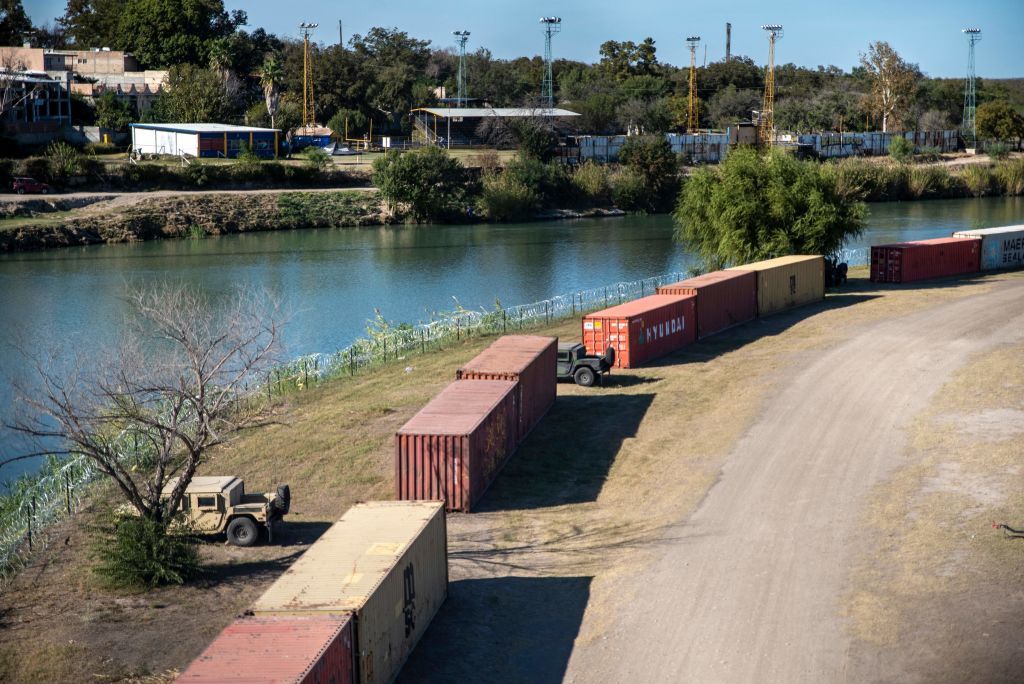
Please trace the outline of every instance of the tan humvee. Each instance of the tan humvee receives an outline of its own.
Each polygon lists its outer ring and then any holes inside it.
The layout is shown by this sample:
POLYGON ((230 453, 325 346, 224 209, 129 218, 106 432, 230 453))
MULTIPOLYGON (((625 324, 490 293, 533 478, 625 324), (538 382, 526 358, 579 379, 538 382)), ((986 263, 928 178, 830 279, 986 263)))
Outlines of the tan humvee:
MULTIPOLYGON (((236 476, 196 476, 191 480, 182 499, 181 511, 201 534, 215 534, 226 533, 228 542, 234 545, 246 547, 257 543, 259 526, 266 526, 270 542, 272 535, 272 523, 287 514, 290 507, 290 492, 287 485, 280 486, 275 493, 249 494, 244 493, 244 482, 236 476)), ((169 496, 178 482, 178 478, 174 478, 162 489, 162 496, 169 496)))

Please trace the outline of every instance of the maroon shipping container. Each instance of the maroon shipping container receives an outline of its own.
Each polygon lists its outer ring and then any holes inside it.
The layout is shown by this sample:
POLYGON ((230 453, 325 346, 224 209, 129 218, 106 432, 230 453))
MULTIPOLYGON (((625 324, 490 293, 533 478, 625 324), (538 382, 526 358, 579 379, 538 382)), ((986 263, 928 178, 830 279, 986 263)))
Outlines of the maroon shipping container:
POLYGON ((519 421, 518 382, 502 380, 477 380, 453 382, 403 426, 396 435, 396 498, 400 500, 444 500, 448 511, 470 512, 516 448, 519 421))
POLYGON ((243 617, 230 624, 178 678, 177 682, 219 684, 351 684, 355 681, 353 651, 353 627, 350 615, 312 615, 299 617, 243 617))
POLYGON ((656 294, 586 315, 582 319, 582 341, 590 353, 601 354, 610 346, 616 350, 615 366, 625 368, 635 367, 681 348, 696 339, 696 296, 656 294))
POLYGON ((721 270, 657 288, 657 294, 676 295, 696 295, 696 319, 697 337, 702 338, 741 323, 752 320, 757 317, 757 273, 753 271, 729 271, 721 270))
POLYGON ((500 338, 456 372, 456 378, 462 380, 518 380, 519 423, 518 442, 522 440, 544 416, 555 400, 557 377, 557 338, 525 335, 508 335, 500 338))
POLYGON ((951 237, 882 245, 871 247, 871 258, 870 281, 875 282, 903 283, 926 279, 977 272, 980 268, 981 239, 975 238, 959 238, 951 237))

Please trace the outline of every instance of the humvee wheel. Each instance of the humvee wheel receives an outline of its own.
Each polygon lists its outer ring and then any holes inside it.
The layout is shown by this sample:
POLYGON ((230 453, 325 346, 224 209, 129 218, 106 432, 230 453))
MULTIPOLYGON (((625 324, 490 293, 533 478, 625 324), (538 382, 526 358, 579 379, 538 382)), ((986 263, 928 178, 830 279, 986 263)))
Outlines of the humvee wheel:
POLYGON ((586 387, 590 387, 594 385, 596 378, 596 376, 593 370, 587 367, 582 367, 577 369, 574 375, 575 384, 586 387))
POLYGON ((248 547, 254 545, 258 538, 258 531, 256 525, 251 518, 244 517, 240 517, 232 520, 229 524, 226 531, 227 539, 230 544, 242 547, 248 547))

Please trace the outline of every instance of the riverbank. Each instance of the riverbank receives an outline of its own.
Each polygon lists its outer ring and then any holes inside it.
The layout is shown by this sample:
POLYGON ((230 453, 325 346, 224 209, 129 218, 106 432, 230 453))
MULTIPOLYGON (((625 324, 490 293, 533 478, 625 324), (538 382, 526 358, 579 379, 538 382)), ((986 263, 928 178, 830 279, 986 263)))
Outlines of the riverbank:
MULTIPOLYGON (((1020 279, 1020 274, 987 275, 902 288, 869 284, 860 269, 850 283, 818 305, 751 323, 704 341, 647 368, 615 372, 604 387, 586 389, 560 383, 556 405, 500 475, 479 514, 450 516, 451 596, 408 665, 408 673, 431 672, 438 680, 462 680, 498 663, 510 663, 510 677, 525 674, 522 661, 538 668, 533 677, 560 682, 576 649, 597 647, 625 614, 616 606, 637 588, 626 580, 687 532, 679 525, 703 502, 742 435, 787 384, 821 355, 884 322, 895 324, 916 311, 922 315, 1020 279), (523 660, 535 648, 550 657, 523 660)), ((354 502, 393 496, 393 433, 492 338, 472 338, 430 353, 391 361, 374 373, 336 379, 277 403, 274 422, 238 435, 204 466, 203 474, 238 474, 254 492, 288 481, 293 491, 293 508, 274 545, 242 549, 217 543, 202 548, 208 572, 200 582, 130 595, 98 587, 90 572, 88 527, 103 497, 92 500, 82 515, 56 530, 58 542, 32 562, 0 599, 6 626, 0 633, 0 679, 40 681, 116 680, 158 674, 168 682, 354 502)), ((908 654, 927 643, 942 620, 922 620, 911 630, 900 613, 878 615, 908 654)), ((1005 606, 1007 596, 986 584, 957 589, 959 597, 983 616, 983 606, 1005 606)), ((1012 646, 1014 630, 991 628, 971 642, 988 650, 1012 646)), ((568 320, 535 331, 568 339, 579 338, 579 320, 568 320)), ((1009 382, 998 365, 971 379, 973 388, 984 382, 1009 382)), ((959 572, 945 563, 924 564, 922 572, 959 572)), ((992 550, 1004 540, 996 536, 977 542, 992 550)), ((858 654, 869 653, 873 645, 858 644, 858 654)), ((838 465, 850 460, 842 454, 833 454, 838 465)))

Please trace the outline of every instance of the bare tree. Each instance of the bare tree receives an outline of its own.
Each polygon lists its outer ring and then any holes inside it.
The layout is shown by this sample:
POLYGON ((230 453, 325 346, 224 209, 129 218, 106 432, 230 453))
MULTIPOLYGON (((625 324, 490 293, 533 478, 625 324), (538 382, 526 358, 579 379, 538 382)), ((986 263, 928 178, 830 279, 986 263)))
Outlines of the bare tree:
POLYGON ((79 358, 70 373, 57 373, 46 363, 36 363, 43 390, 34 394, 22 393, 22 402, 35 414, 12 425, 15 429, 49 443, 56 440, 65 444, 65 453, 83 455, 116 484, 124 498, 143 516, 158 522, 169 520, 178 510, 186 488, 209 451, 235 430, 259 421, 262 409, 260 402, 250 401, 259 377, 277 361, 281 325, 278 307, 268 296, 238 292, 220 306, 190 287, 166 285, 130 291, 127 300, 135 315, 127 324, 120 344, 101 360, 79 358), (175 476, 180 478, 168 497, 162 500, 161 491, 175 476))
POLYGON ((28 88, 25 87, 26 69, 26 63, 10 49, 0 51, 0 119, 4 119, 8 112, 18 107, 41 89, 41 85, 37 83, 28 88))
POLYGON ((860 62, 871 78, 872 87, 870 98, 872 108, 881 115, 883 132, 888 131, 890 122, 899 125, 903 113, 912 97, 921 74, 916 65, 906 62, 887 42, 879 41, 869 45, 869 53, 860 55, 860 62))

